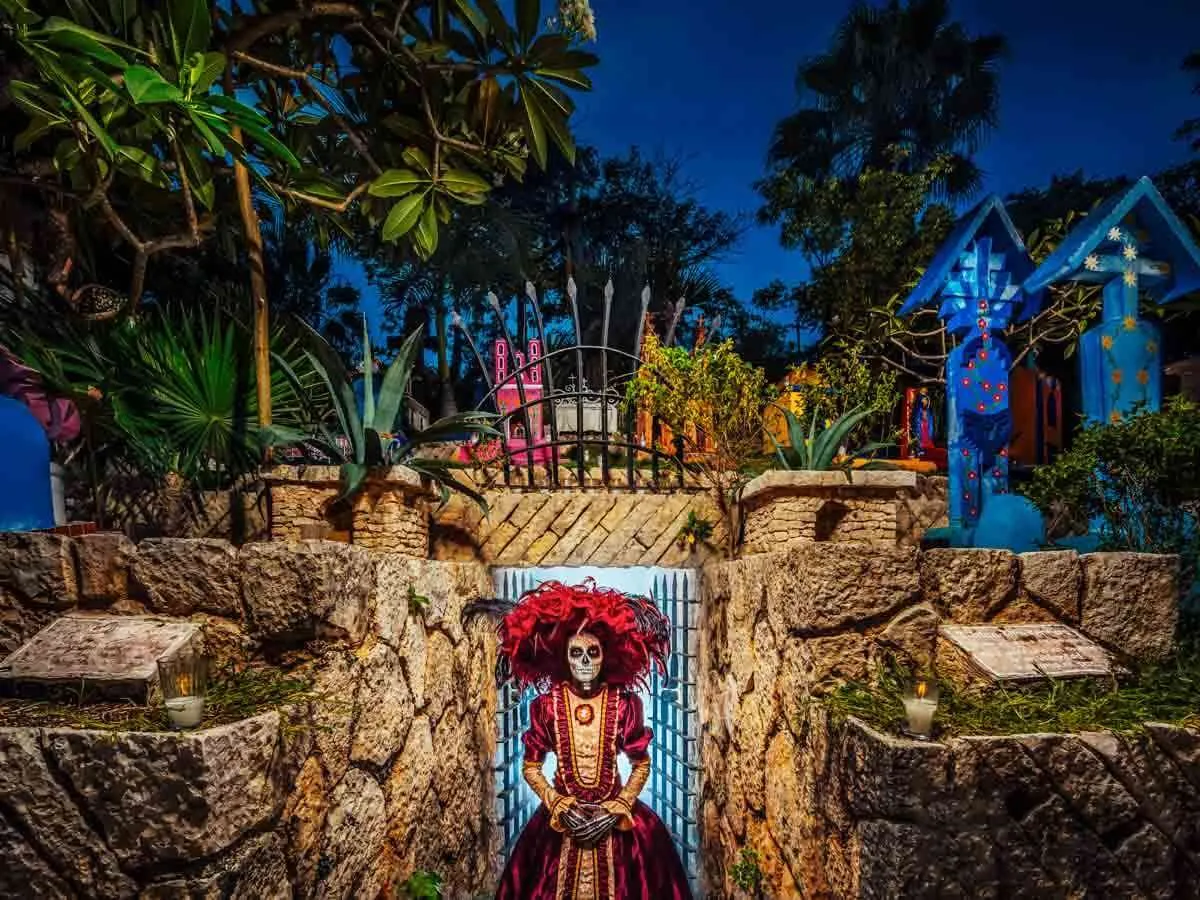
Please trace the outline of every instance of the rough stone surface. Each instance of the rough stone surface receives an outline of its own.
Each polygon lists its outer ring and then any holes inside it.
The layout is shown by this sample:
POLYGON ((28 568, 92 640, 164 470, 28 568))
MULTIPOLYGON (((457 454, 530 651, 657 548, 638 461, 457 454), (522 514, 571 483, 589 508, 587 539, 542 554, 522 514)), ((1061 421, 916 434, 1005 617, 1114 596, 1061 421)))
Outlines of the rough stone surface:
MULTIPOLYGON (((1014 555, 967 552, 938 559, 882 553, 874 568, 849 555, 857 548, 814 544, 802 551, 756 555, 704 567, 701 592, 700 709, 700 858, 707 898, 743 900, 730 875, 743 849, 755 849, 764 877, 761 896, 772 898, 915 897, 1191 897, 1200 865, 1200 733, 1154 724, 1140 737, 1039 735, 955 739, 942 744, 917 743, 884 735, 854 720, 832 725, 821 705, 821 695, 840 681, 869 678, 880 654, 897 652, 923 665, 944 612, 974 608, 979 616, 1021 614, 1014 555)), ((1056 567, 1069 573, 1069 557, 1037 555, 1028 568, 1032 587, 1050 596, 1043 574, 1056 567)))
MULTIPOLYGON (((0 861, 0 894, 11 897, 26 896, 27 885, 9 884, 5 890, 5 872, 14 864, 21 868, 48 864, 56 874, 84 896, 93 891, 100 896, 130 896, 135 888, 133 881, 121 872, 117 858, 88 823, 85 813, 65 790, 48 764, 37 731, 33 729, 0 729, 0 861), (6 829, 4 819, 9 816, 13 819, 6 829)), ((69 892, 52 890, 41 896, 69 896, 69 892)))
POLYGON ((16 604, 43 609, 63 609, 74 605, 79 599, 78 582, 76 575, 74 539, 64 536, 45 533, 24 532, 12 533, 0 533, 0 599, 6 595, 16 604))
POLYGON ((1155 660, 1165 658, 1174 650, 1179 606, 1179 560, 1173 556, 1114 552, 1086 554, 1082 557, 1084 577, 1081 630, 1098 641, 1117 651, 1139 660, 1155 660))
POLYGON ((1082 577, 1082 569, 1078 554, 1074 550, 1056 551, 1026 552, 1019 555, 1019 599, 1027 598, 1049 611, 1055 619, 1071 624, 1079 623, 1082 577))
POLYGON ((364 549, 330 541, 306 541, 301 543, 260 543, 245 545, 240 554, 242 588, 248 615, 248 630, 253 636, 270 641, 300 641, 317 637, 361 641, 367 632, 370 602, 375 589, 375 568, 369 552, 364 549))
POLYGON ((183 735, 139 733, 122 734, 117 740, 103 732, 54 729, 44 732, 43 745, 50 763, 70 783, 73 794, 87 799, 89 815, 102 827, 108 846, 124 866, 135 868, 210 856, 231 846, 239 837, 268 822, 282 804, 285 789, 274 763, 280 742, 280 715, 273 712, 227 726, 183 735))
POLYGON ((332 864, 331 871, 317 884, 317 898, 336 898, 342 900, 363 896, 376 896, 372 892, 362 889, 362 884, 382 847, 387 828, 387 819, 383 791, 373 777, 358 769, 351 769, 332 792, 321 847, 321 856, 332 864))
POLYGON ((175 616, 187 616, 194 612, 208 612, 234 619, 241 617, 237 551, 227 541, 212 539, 185 539, 161 538, 142 541, 133 560, 132 572, 136 588, 151 610, 175 616))
POLYGON ((933 549, 921 553, 921 586, 926 598, 952 621, 965 624, 981 623, 990 619, 1015 597, 1017 585, 1017 557, 1011 551, 980 549, 933 549))
POLYGON ((79 599, 82 604, 97 606, 107 606, 130 598, 130 572, 137 550, 132 541, 121 532, 97 532, 76 538, 76 549, 79 566, 79 599))
POLYGON ((413 699, 405 681, 400 659, 395 651, 381 642, 372 647, 363 663, 363 674, 359 692, 359 715, 355 726, 349 759, 354 762, 366 762, 376 766, 385 766, 402 747, 412 721, 414 709, 413 699))

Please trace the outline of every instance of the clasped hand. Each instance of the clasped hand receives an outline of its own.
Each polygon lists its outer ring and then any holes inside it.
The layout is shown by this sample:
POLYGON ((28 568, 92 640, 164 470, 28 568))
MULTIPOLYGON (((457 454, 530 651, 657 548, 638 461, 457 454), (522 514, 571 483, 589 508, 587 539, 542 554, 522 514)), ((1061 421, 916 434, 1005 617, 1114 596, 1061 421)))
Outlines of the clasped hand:
POLYGON ((586 850, 596 845, 611 831, 618 821, 618 817, 601 806, 593 804, 576 803, 563 813, 561 818, 573 840, 586 850))

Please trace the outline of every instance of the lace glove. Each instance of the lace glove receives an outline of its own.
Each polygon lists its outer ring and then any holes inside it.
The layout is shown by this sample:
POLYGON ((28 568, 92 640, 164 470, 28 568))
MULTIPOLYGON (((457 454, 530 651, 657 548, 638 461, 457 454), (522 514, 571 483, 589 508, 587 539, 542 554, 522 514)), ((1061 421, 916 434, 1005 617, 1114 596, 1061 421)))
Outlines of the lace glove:
POLYGON ((633 766, 629 780, 615 799, 600 804, 608 811, 618 816, 618 821, 616 827, 620 830, 631 830, 633 826, 632 812, 633 806, 645 785, 650 773, 650 758, 647 756, 633 762, 633 766))
POLYGON ((561 814, 575 804, 575 798, 561 794, 555 790, 542 772, 541 763, 531 761, 524 764, 522 768, 522 773, 525 780, 534 792, 545 805, 550 814, 550 825, 555 831, 564 832, 568 829, 561 821, 561 814))

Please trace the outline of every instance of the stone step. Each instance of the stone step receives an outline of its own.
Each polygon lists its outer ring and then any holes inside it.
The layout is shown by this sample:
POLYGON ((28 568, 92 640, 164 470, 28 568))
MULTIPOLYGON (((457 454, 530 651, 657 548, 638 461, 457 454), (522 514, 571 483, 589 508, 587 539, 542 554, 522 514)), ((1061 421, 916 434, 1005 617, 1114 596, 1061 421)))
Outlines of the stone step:
POLYGON ((0 662, 0 696, 16 696, 29 699, 49 699, 76 698, 121 700, 147 704, 158 689, 157 661, 161 658, 173 659, 186 650, 201 651, 203 636, 199 625, 184 621, 140 616, 70 615, 57 619, 0 662))
POLYGON ((939 628, 937 652, 937 668, 941 675, 964 687, 983 688, 1002 684, 1008 686, 1039 682, 1049 678, 1111 678, 1117 670, 1109 652, 1073 628, 1062 624, 990 625, 944 625, 939 628))

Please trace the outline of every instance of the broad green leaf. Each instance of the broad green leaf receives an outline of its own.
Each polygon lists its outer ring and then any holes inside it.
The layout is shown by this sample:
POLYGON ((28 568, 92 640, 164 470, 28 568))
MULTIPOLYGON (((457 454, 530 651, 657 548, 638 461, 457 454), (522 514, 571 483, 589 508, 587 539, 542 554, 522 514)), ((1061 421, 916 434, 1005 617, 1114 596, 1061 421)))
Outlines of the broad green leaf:
POLYGON ((231 119, 239 124, 252 124, 263 127, 269 124, 269 120, 259 111, 225 94, 214 94, 205 99, 214 107, 227 111, 231 119))
POLYGON ((288 148, 273 135, 264 128, 260 126, 247 123, 240 123, 243 132, 252 137, 266 150, 272 155, 284 162, 290 167, 297 170, 301 168, 300 162, 288 148))
POLYGON ((61 29, 50 34, 47 41, 50 46, 83 54, 97 61, 114 68, 122 68, 128 63, 123 57, 91 35, 86 29, 76 27, 72 29, 61 29))
POLYGON ((64 122, 68 120, 59 114, 62 104, 61 99, 28 82, 14 80, 9 83, 9 93, 15 103, 23 110, 32 117, 64 122))
POLYGON ((410 194, 400 199, 392 208, 383 224, 382 236, 385 241, 394 241, 411 231, 416 224, 420 216, 425 199, 425 192, 410 194))
POLYGON ((311 180, 295 183, 292 187, 297 191, 313 196, 336 201, 342 201, 345 196, 343 191, 326 181, 318 180, 311 180))
POLYGON ((118 150, 118 158, 130 164, 124 167, 142 180, 160 187, 169 187, 169 181, 162 169, 161 162, 151 154, 137 147, 121 146, 118 150))
POLYGON ((494 0, 476 0, 478 6, 482 11, 488 22, 490 28, 496 39, 509 54, 514 54, 517 49, 514 44, 512 30, 504 14, 494 0))
POLYGON ((363 421, 365 429, 377 431, 389 429, 380 429, 375 420, 374 361, 372 351, 367 317, 364 312, 362 316, 363 350, 363 421))
POLYGON ((79 115, 87 128, 101 145, 109 157, 115 156, 117 152, 117 144, 108 132, 94 117, 90 111, 75 95, 72 91, 65 90, 64 94, 67 100, 79 115))
POLYGON ((373 181, 368 189, 369 195, 377 197, 402 197, 417 189, 429 186, 431 182, 428 177, 409 170, 401 169, 391 169, 384 172, 373 181))
POLYGON ((430 202, 419 219, 414 232, 414 241, 417 251, 423 258, 428 259, 437 249, 439 234, 435 204, 430 202))
POLYGON ((518 40, 521 46, 528 46, 532 43, 538 32, 540 21, 540 0, 516 0, 516 23, 518 31, 518 40))
POLYGON ((205 141, 210 151, 219 159, 224 159, 228 151, 221 139, 205 120, 203 116, 196 110, 189 108, 187 114, 198 132, 205 141))
POLYGON ((196 94, 207 93, 222 75, 226 66, 226 57, 220 52, 209 52, 201 54, 194 54, 190 57, 187 70, 191 91, 196 94))
POLYGON ((586 75, 578 70, 568 69, 544 68, 536 68, 536 74, 541 77, 555 80, 581 90, 591 90, 593 86, 591 79, 586 75))
POLYGON ((432 165, 428 157, 423 150, 416 146, 407 148, 403 153, 402 157, 409 165, 418 170, 427 174, 432 180, 432 165))
POLYGON ((176 63, 181 66, 192 54, 208 50, 211 37, 211 20, 208 0, 168 0, 168 19, 176 63))
POLYGON ((459 13, 479 37, 486 37, 490 29, 487 19, 470 0, 454 0, 455 6, 459 13))
POLYGON ((139 105, 178 101, 184 98, 178 87, 167 82, 159 72, 146 66, 136 65, 126 68, 124 74, 124 83, 129 94, 134 103, 139 105))
POLYGON ((14 149, 18 152, 24 152, 57 124, 67 121, 56 117, 53 121, 39 114, 32 116, 29 126, 14 138, 14 149))
POLYGON ((211 210, 215 203, 215 185, 211 168, 207 162, 202 157, 200 148, 194 143, 189 141, 180 141, 186 164, 190 186, 202 206, 211 210))
POLYGON ((53 33, 68 32, 79 34, 97 42, 131 53, 141 53, 145 56, 146 52, 118 38, 84 26, 75 21, 58 17, 49 17, 39 31, 49 34, 53 33))
POLYGON ((526 80, 521 83, 521 94, 529 123, 537 123, 540 127, 540 137, 541 147, 536 156, 541 167, 545 170, 547 157, 546 138, 547 131, 569 162, 574 163, 575 157, 575 144, 566 123, 566 117, 561 110, 556 99, 543 85, 534 80, 526 80), (531 111, 536 111, 536 117, 531 115, 531 111))
POLYGON ((442 173, 439 179, 440 184, 449 192, 455 194, 485 194, 489 192, 491 187, 487 181, 476 173, 463 169, 452 169, 442 173))
POLYGON ((531 100, 532 95, 529 91, 526 83, 522 83, 520 87, 524 117, 523 125, 530 151, 540 168, 545 169, 547 165, 548 155, 548 145, 545 124, 541 108, 536 99, 531 100))

